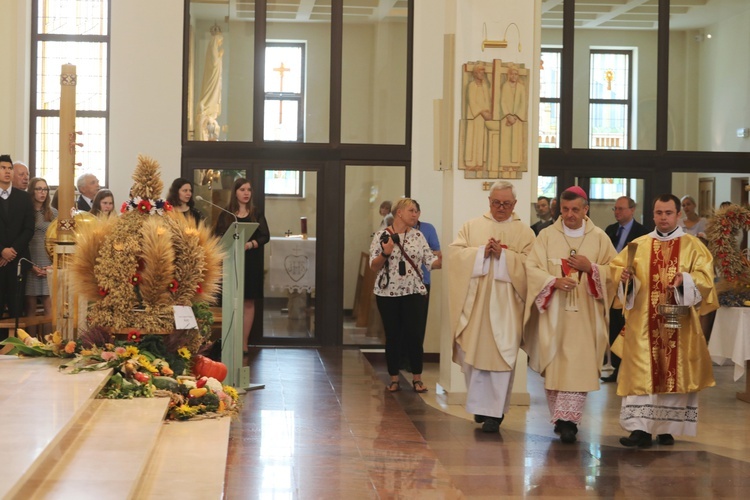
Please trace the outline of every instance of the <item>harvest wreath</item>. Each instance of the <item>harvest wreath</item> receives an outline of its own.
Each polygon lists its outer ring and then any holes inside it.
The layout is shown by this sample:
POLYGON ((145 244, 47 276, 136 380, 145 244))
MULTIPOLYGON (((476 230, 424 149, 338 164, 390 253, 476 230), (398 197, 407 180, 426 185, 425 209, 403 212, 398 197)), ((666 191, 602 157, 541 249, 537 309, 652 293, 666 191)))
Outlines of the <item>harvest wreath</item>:
POLYGON ((718 210, 713 218, 709 221, 706 233, 709 248, 714 257, 714 263, 717 278, 716 287, 721 305, 732 307, 747 305, 745 301, 750 301, 750 260, 740 251, 737 239, 741 233, 750 229, 750 209, 737 205, 731 205, 723 209, 718 210))

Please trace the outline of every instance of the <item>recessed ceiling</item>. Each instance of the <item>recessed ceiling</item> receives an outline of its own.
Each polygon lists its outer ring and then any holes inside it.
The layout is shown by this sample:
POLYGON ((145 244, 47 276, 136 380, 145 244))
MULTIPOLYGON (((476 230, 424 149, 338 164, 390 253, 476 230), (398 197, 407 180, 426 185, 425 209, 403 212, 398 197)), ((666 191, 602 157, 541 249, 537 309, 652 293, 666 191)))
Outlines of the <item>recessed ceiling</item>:
MULTIPOLYGON (((331 0, 267 0, 267 17, 269 21, 302 22, 331 22, 331 0)), ((406 21, 408 13, 408 0, 345 0, 343 14, 345 22, 379 22, 386 19, 394 21, 399 20, 406 21)), ((253 21, 255 17, 255 0, 192 0, 190 6, 191 16, 195 19, 221 21, 227 19, 235 21, 253 21)))
MULTIPOLYGON (((656 30, 658 26, 658 0, 575 0, 575 28, 588 29, 656 30)), ((670 30, 698 29, 702 28, 750 9, 750 0, 670 0, 670 30)), ((542 0, 542 28, 562 28, 563 0, 542 0)))
MULTIPOLYGON (((575 0, 575 22, 577 28, 593 29, 657 30, 658 21, 658 0, 575 0)), ((750 0, 670 0, 670 30, 699 29, 746 11, 750 8, 750 0)), ((330 22, 331 0, 267 0, 267 13, 269 21, 304 22, 330 22)), ((408 0, 344 0, 344 22, 379 22, 385 19, 394 20, 407 20, 408 0)), ((255 16, 255 0, 191 0, 191 15, 196 19, 221 21, 226 19, 252 21, 255 16)), ((542 28, 562 28, 563 0, 542 0, 542 28)))

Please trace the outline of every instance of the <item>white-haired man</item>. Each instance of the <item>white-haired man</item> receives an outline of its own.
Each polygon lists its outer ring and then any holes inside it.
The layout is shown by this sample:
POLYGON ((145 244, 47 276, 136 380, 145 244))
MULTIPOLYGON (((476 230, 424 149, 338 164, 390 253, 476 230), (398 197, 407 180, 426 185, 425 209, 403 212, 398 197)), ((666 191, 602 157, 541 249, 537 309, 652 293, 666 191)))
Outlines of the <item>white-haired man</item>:
POLYGON ((95 175, 91 173, 83 173, 77 180, 77 188, 80 194, 77 204, 77 209, 83 211, 90 211, 93 205, 93 200, 100 188, 99 181, 95 175))
POLYGON ((466 410, 475 415, 475 421, 482 424, 483 432, 497 432, 509 406, 514 370, 522 333, 526 281, 524 263, 535 239, 534 232, 515 215, 516 195, 513 185, 504 180, 493 183, 489 197, 489 211, 480 217, 470 220, 463 225, 455 241, 450 245, 448 269, 450 318, 454 341, 453 360, 461 366, 466 378, 467 392, 466 410))

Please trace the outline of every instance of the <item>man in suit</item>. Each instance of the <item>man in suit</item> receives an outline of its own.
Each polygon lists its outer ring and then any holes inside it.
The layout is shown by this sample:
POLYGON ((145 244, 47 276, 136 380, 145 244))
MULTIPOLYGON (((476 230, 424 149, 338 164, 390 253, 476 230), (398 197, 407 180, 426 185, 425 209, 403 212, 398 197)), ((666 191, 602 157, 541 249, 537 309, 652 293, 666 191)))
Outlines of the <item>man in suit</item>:
POLYGON ((77 203, 77 209, 81 211, 90 211, 92 207, 94 198, 99 190, 100 190, 99 181, 95 175, 90 173, 83 173, 77 180, 77 188, 80 194, 77 203))
POLYGON ((550 202, 550 198, 543 196, 539 196, 536 205, 536 210, 539 220, 530 227, 534 232, 537 236, 541 230, 553 224, 554 220, 552 216, 550 202))
MULTIPOLYGON (((617 222, 606 227, 605 232, 610 238, 617 252, 621 252, 630 242, 639 237, 649 233, 643 225, 633 219, 636 207, 634 200, 626 196, 622 196, 616 200, 613 210, 617 222)), ((610 321, 609 328, 610 344, 613 343, 624 326, 625 322, 621 309, 610 308, 610 321)), ((606 377, 602 377, 602 382, 616 382, 621 359, 614 354, 611 354, 611 362, 614 369, 613 373, 606 377)))
MULTIPOLYGON (((31 198, 27 192, 12 187, 13 173, 13 163, 10 155, 0 155, 0 314, 6 307, 11 318, 21 315, 22 301, 17 288, 18 266, 20 259, 29 257, 29 244, 34 232, 34 211, 31 198)), ((2 330, 0 334, 0 339, 7 338, 7 330, 2 330)))

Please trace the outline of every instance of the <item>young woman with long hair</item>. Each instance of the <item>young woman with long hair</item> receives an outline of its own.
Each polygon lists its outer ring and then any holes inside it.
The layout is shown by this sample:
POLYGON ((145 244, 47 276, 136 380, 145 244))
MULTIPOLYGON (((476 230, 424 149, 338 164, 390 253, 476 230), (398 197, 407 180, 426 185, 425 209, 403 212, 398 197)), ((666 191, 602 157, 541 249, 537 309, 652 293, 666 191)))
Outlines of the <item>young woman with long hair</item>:
MULTIPOLYGON (((270 233, 265 216, 253 205, 252 188, 250 181, 244 178, 239 178, 234 183, 232 194, 226 210, 236 215, 239 222, 256 222, 260 225, 244 246, 245 250, 244 310, 243 331, 243 352, 247 353, 248 340, 255 318, 255 301, 263 297, 263 256, 262 247, 270 241, 270 233)), ((219 236, 223 235, 235 220, 227 213, 223 211, 218 218, 214 231, 219 236)))
POLYGON ((35 228, 33 236, 29 244, 30 258, 36 264, 28 271, 25 290, 26 300, 26 314, 30 316, 35 315, 38 301, 42 303, 45 317, 51 315, 51 300, 47 277, 47 270, 52 263, 45 246, 46 231, 58 214, 57 210, 50 206, 49 186, 44 178, 35 177, 30 180, 27 190, 30 195, 35 212, 35 228))

